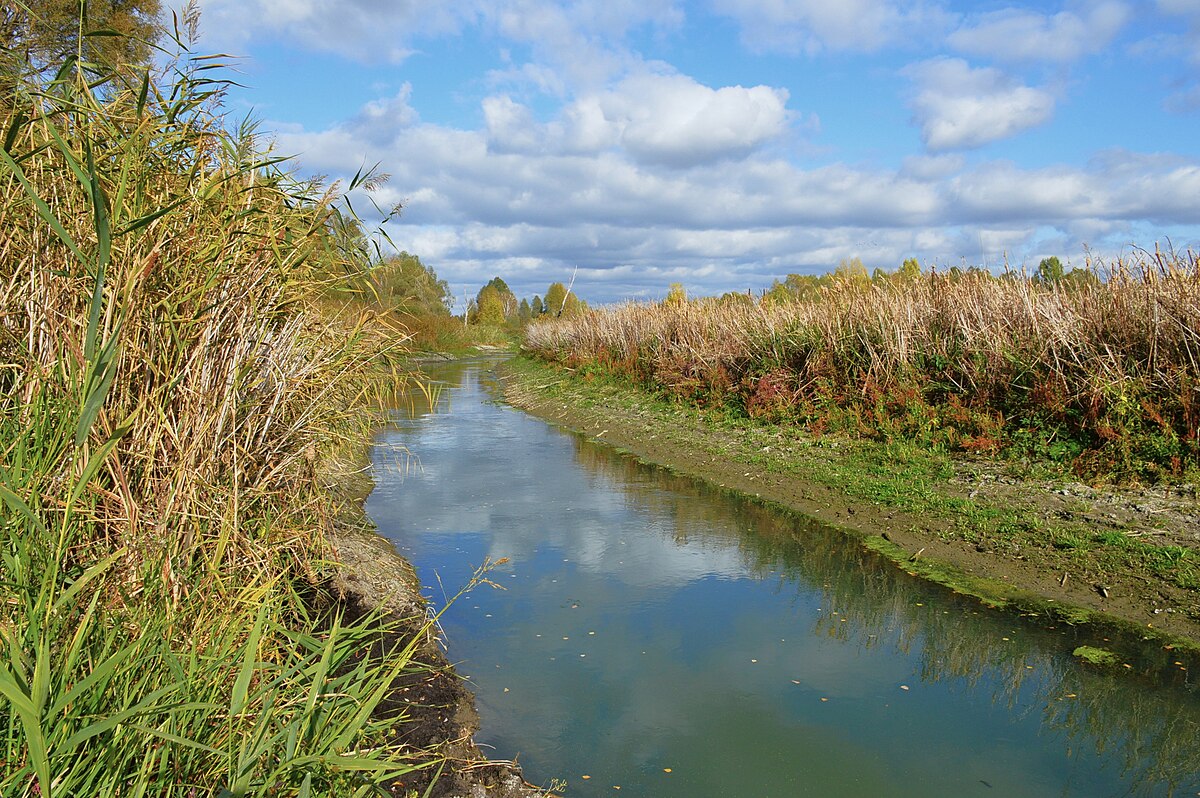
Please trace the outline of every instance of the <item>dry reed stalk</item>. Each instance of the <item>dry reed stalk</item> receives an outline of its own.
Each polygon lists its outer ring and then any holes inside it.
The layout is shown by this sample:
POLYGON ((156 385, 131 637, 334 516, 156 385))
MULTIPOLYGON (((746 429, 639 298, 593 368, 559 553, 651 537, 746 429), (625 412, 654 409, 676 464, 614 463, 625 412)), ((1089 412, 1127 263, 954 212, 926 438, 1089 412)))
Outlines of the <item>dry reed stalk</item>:
MULTIPOLYGON (((526 347, 546 358, 577 363, 600 361, 671 391, 707 402, 730 402, 747 408, 764 377, 789 386, 798 401, 821 384, 840 402, 887 402, 916 388, 934 406, 948 399, 1019 422, 1013 415, 1043 418, 1071 432, 1089 452, 1135 446, 1163 449, 1157 465, 1176 472, 1200 464, 1196 425, 1200 411, 1200 257, 1188 252, 1100 264, 1097 278, 1049 286, 1015 275, 999 277, 974 271, 959 275, 930 274, 912 282, 864 284, 836 280, 824 288, 818 301, 783 303, 717 300, 623 305, 571 319, 536 321, 526 332, 526 347)), ((1147 450, 1136 457, 1156 457, 1147 450)))

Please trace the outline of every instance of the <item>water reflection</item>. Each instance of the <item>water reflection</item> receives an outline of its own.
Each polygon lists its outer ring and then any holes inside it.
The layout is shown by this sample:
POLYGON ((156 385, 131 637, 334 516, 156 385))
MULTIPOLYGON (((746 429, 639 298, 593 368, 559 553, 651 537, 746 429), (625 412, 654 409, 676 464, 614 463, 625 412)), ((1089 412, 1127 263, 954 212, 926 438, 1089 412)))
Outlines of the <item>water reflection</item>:
POLYGON ((1155 642, 1106 637, 1105 630, 1045 627, 1006 613, 990 611, 975 602, 923 584, 868 550, 848 550, 844 536, 815 521, 643 464, 576 435, 572 440, 577 463, 592 475, 621 488, 644 512, 672 519, 674 540, 682 545, 698 537, 726 540, 744 556, 746 564, 758 577, 777 579, 780 591, 793 582, 821 591, 827 610, 814 618, 809 632, 867 649, 885 645, 902 654, 917 653, 922 683, 953 682, 956 689, 987 691, 991 701, 1010 710, 1041 704, 1044 729, 1066 735, 1073 750, 1090 745, 1097 754, 1122 757, 1122 773, 1142 784, 1163 784, 1170 790, 1197 784, 1200 767, 1200 706, 1188 668, 1174 651, 1155 642), (1121 668, 1131 671, 1116 678, 1083 668, 1069 654, 1082 644, 1122 648, 1128 661, 1121 668))
POLYGON ((566 777, 573 795, 611 794, 615 785, 634 795, 1168 795, 1200 792, 1200 703, 1187 674, 1161 646, 1146 644, 1119 679, 1083 668, 1069 654, 1080 643, 1107 645, 1102 636, 991 611, 919 581, 818 524, 653 468, 493 403, 487 367, 454 365, 435 374, 448 382, 452 412, 401 419, 384 441, 419 453, 419 472, 379 469, 379 486, 367 509, 413 559, 427 584, 460 582, 484 556, 512 558, 497 578, 508 591, 475 591, 445 619, 452 652, 476 684, 484 726, 482 737, 504 757, 520 754, 531 775, 566 777))

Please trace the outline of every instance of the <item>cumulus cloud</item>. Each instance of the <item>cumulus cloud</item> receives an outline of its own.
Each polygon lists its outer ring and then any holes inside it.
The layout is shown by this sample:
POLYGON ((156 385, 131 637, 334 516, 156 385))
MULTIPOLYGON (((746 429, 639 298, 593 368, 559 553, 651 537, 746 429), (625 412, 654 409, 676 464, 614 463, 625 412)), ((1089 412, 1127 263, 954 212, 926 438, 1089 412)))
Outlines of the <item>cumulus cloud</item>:
POLYGON ((748 153, 783 131, 788 116, 785 108, 788 92, 761 85, 747 89, 740 86, 712 89, 682 75, 642 75, 628 78, 615 90, 600 98, 598 105, 607 117, 620 127, 622 146, 637 160, 679 166, 686 166, 748 153))
POLYGON ((948 42, 955 49, 966 54, 1013 62, 1072 62, 1086 54, 1103 51, 1130 18, 1131 12, 1126 3, 1106 0, 1086 5, 1079 12, 1063 11, 1053 15, 1047 15, 1023 9, 1012 8, 983 14, 949 35, 948 42))
POLYGON ((200 0, 204 47, 239 50, 257 39, 276 37, 288 43, 335 54, 364 63, 399 63, 418 50, 421 43, 441 36, 456 35, 473 26, 495 34, 505 40, 530 47, 536 64, 516 64, 493 73, 493 80, 561 83, 564 76, 583 85, 598 86, 639 60, 622 43, 634 31, 645 28, 668 31, 682 24, 683 14, 675 0, 578 0, 570 4, 550 0, 279 0, 200 0))
MULTIPOLYGON (((522 295, 542 292, 551 280, 566 280, 579 266, 578 290, 591 301, 661 296, 670 282, 684 282, 694 294, 763 288, 790 272, 824 271, 843 259, 858 256, 871 267, 894 268, 907 256, 957 265, 960 257, 987 265, 1021 261, 1053 248, 1064 254, 1087 243, 1117 251, 1133 226, 1191 225, 1200 215, 1200 163, 1193 158, 1108 150, 1083 165, 1027 169, 1011 163, 972 163, 958 153, 910 157, 898 170, 832 163, 809 169, 763 151, 738 152, 722 137, 690 143, 683 125, 687 169, 649 144, 644 151, 624 144, 636 98, 657 98, 657 89, 618 88, 575 101, 549 123, 537 124, 528 108, 501 94, 483 105, 484 125, 473 131, 424 122, 411 110, 408 90, 372 103, 346 121, 321 131, 289 130, 279 135, 279 150, 298 153, 308 169, 336 175, 351 175, 365 162, 380 161, 393 176, 377 198, 382 206, 404 200, 406 212, 390 235, 397 245, 419 254, 453 285, 455 295, 475 292, 483 281, 499 273, 522 295)), ((710 104, 723 109, 719 90, 693 84, 691 110, 702 119, 710 104)), ((759 141, 766 134, 751 126, 735 142, 759 141)))
POLYGON ((996 68, 973 68, 961 59, 939 58, 909 66, 904 72, 919 87, 910 104, 921 130, 922 138, 928 150, 939 151, 976 148, 991 142, 1007 138, 1048 121, 1054 111, 1055 99, 1049 92, 1021 84, 996 68))
POLYGON ((550 152, 561 154, 589 154, 618 148, 637 162, 679 167, 688 167, 748 154, 784 132, 789 118, 786 91, 765 86, 709 88, 684 75, 641 73, 622 80, 610 90, 587 94, 569 103, 555 120, 545 125, 536 121, 531 110, 506 95, 489 97, 482 103, 489 145, 497 153, 550 152))
POLYGON ((931 4, 898 0, 793 0, 789 2, 774 0, 715 0, 714 7, 718 12, 734 18, 742 27, 742 39, 751 49, 814 53, 827 50, 874 51, 885 46, 916 37, 923 38, 929 31, 944 28, 950 16, 931 4))

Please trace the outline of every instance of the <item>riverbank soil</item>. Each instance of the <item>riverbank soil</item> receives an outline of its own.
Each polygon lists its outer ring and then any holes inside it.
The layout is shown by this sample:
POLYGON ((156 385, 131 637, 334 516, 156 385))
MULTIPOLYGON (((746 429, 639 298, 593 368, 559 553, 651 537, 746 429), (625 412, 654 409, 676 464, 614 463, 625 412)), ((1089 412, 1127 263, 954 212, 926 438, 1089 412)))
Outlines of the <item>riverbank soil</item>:
POLYGON ((471 738, 480 725, 471 691, 448 660, 426 622, 426 602, 420 592, 420 583, 411 565, 397 553, 391 543, 368 529, 340 529, 333 542, 339 567, 332 586, 350 621, 380 608, 395 624, 394 631, 378 641, 368 656, 383 657, 416 641, 412 665, 396 680, 377 711, 380 717, 397 718, 396 739, 418 759, 432 764, 406 775, 391 786, 391 795, 404 798, 412 795, 433 798, 540 798, 551 794, 526 783, 516 763, 489 761, 471 738))
POLYGON ((626 384, 519 357, 499 367, 506 400, 520 409, 627 451, 645 461, 795 510, 840 528, 914 572, 997 605, 1035 607, 1062 621, 1081 622, 1095 612, 1164 637, 1169 644, 1200 646, 1200 508, 1195 485, 1114 488, 1036 477, 1037 464, 999 462, 920 451, 908 445, 817 435, 793 426, 756 424, 657 397, 626 384))

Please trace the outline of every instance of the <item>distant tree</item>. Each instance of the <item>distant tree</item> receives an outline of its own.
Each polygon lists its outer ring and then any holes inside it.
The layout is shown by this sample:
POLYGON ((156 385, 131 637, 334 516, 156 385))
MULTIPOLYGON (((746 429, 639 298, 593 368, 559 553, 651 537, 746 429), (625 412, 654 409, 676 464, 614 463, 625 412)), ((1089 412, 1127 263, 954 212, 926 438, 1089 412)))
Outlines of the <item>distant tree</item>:
POLYGON ((1064 268, 1057 256, 1052 256, 1042 260, 1039 264, 1034 279, 1034 281, 1042 285, 1054 285, 1062 282, 1064 275, 1064 268))
POLYGON ((1089 268, 1081 268, 1077 267, 1072 269, 1064 277, 1063 282, 1064 286, 1071 289, 1079 289, 1098 286, 1102 282, 1098 276, 1089 268))
POLYGON ((862 286, 869 284, 870 280, 867 270, 860 258, 856 257, 848 260, 842 260, 832 276, 835 281, 862 286))
POLYGON ((573 292, 568 292, 563 306, 562 317, 572 317, 580 315, 587 309, 587 303, 582 300, 573 292))
POLYGON ((890 282, 891 274, 881 267, 876 267, 871 274, 871 282, 877 285, 882 285, 890 282))
POLYGON ((531 304, 527 299, 521 298, 518 310, 518 318, 522 323, 530 320, 532 316, 531 304))
POLYGON ((567 296, 567 291, 565 286, 560 282, 554 282, 549 286, 545 295, 544 308, 546 314, 553 317, 558 317, 564 313, 567 296))
POLYGON ((503 318, 514 321, 517 317, 519 304, 515 295, 503 279, 497 276, 487 283, 480 291, 476 298, 476 304, 479 304, 484 290, 490 288, 494 290, 501 303, 503 318))
POLYGON ((433 269, 420 261, 419 257, 404 251, 374 266, 369 273, 370 290, 385 307, 414 315, 448 315, 451 301, 451 296, 447 283, 439 279, 433 269))
POLYGON ((687 303, 687 296, 686 289, 682 283, 671 283, 665 300, 665 304, 672 305, 680 305, 687 303))
POLYGON ((822 288, 832 282, 831 276, 802 275, 793 273, 787 275, 784 281, 775 280, 764 297, 765 302, 776 304, 803 301, 814 301, 820 298, 822 288))
POLYGON ((468 320, 474 324, 501 326, 506 322, 504 298, 495 286, 488 284, 483 287, 472 304, 472 308, 468 315, 468 320))
POLYGON ((752 296, 749 292, 744 293, 739 291, 729 291, 719 297, 719 303, 725 305, 752 305, 754 301, 752 296))
POLYGON ((535 295, 530 303, 531 317, 536 318, 545 314, 545 307, 541 298, 539 295, 535 295))
POLYGON ((795 298, 785 284, 776 279, 768 290, 763 295, 762 302, 767 305, 783 305, 795 301, 795 298))
POLYGON ((919 262, 916 258, 909 258, 904 260, 899 269, 895 274, 895 278, 901 282, 911 282, 920 278, 921 274, 921 268, 919 262))

